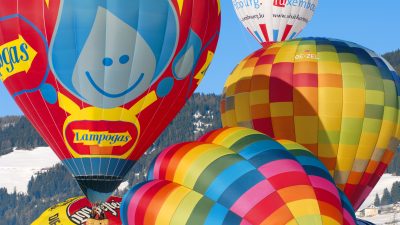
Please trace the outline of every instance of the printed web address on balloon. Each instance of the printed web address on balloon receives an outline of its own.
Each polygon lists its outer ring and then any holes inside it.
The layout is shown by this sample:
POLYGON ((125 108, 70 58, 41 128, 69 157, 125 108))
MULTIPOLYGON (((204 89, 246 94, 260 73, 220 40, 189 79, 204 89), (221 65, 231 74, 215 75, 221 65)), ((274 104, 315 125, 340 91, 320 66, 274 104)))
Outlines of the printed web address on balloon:
MULTIPOLYGON (((294 7, 301 7, 305 9, 310 10, 314 12, 317 6, 312 0, 274 0, 274 6, 281 7, 291 6, 294 7)), ((235 9, 248 8, 253 8, 258 9, 261 7, 260 0, 232 0, 233 6, 234 4, 235 9)))
MULTIPOLYGON (((299 15, 293 15, 277 14, 273 14, 274 19, 275 18, 292 19, 293 19, 305 22, 306 23, 310 22, 309 21, 308 19, 299 15)), ((248 15, 246 16, 241 19, 242 22, 252 19, 262 19, 266 16, 265 15, 260 13, 258 14, 252 15, 248 15)))

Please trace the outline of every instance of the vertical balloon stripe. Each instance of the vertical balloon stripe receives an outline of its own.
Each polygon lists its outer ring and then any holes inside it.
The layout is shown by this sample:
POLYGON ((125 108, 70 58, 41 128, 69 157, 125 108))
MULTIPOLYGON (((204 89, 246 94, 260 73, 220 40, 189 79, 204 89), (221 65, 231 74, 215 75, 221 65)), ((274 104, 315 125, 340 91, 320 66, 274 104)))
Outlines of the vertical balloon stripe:
POLYGON ((347 47, 346 44, 339 42, 333 42, 332 43, 335 47, 341 63, 342 83, 343 87, 342 94, 343 98, 341 127, 337 157, 339 160, 336 161, 335 173, 334 178, 339 187, 343 188, 348 181, 348 178, 356 156, 359 144, 364 121, 366 96, 365 91, 366 87, 366 83, 360 62, 357 57, 353 53, 352 49, 347 47))
MULTIPOLYGON (((193 162, 187 162, 191 164, 191 165, 187 170, 183 170, 183 171, 187 171, 185 176, 183 179, 179 177, 177 173, 175 176, 175 182, 180 181, 190 188, 194 188, 196 182, 199 178, 199 177, 210 165, 212 163, 216 160, 225 156, 227 156, 234 153, 232 151, 227 149, 220 146, 217 147, 208 149, 212 152, 203 152, 201 156, 196 157, 197 156, 192 156, 194 157, 193 162)), ((180 167, 176 170, 178 171, 185 168, 180 167)), ((201 146, 205 148, 211 146, 201 146)))
POLYGON ((342 91, 343 87, 342 78, 342 71, 339 56, 334 46, 330 45, 321 45, 323 44, 317 46, 317 57, 321 60, 318 60, 319 87, 318 92, 318 113, 320 122, 318 136, 318 156, 333 176, 338 151, 342 118, 343 96, 342 91), (331 99, 332 102, 325 101, 325 99, 331 99), (332 79, 336 82, 331 82, 332 79))
POLYGON ((173 183, 169 183, 171 184, 165 184, 163 188, 158 191, 153 197, 147 208, 147 210, 143 217, 144 217, 144 223, 142 224, 147 224, 149 225, 156 224, 157 219, 158 221, 157 215, 158 217, 159 210, 163 205, 163 204, 171 193, 178 192, 179 186, 173 183))
POLYGON ((224 219, 226 218, 229 211, 224 207, 219 204, 215 204, 211 209, 206 220, 204 224, 205 225, 223 224, 224 223, 224 219))
POLYGON ((254 186, 240 197, 231 208, 232 211, 236 212, 239 216, 243 217, 248 214, 249 211, 262 200, 267 196, 276 191, 273 186, 272 186, 268 180, 264 180, 254 186))
MULTIPOLYGON (((147 192, 152 190, 153 189, 163 187, 161 186, 165 184, 165 182, 161 181, 153 181, 153 182, 142 185, 139 189, 135 190, 134 188, 135 193, 133 195, 136 199, 135 201, 129 204, 122 204, 127 206, 126 210, 124 207, 124 209, 130 216, 131 217, 127 217, 127 220, 128 224, 135 224, 136 222, 136 214, 140 215, 138 211, 139 211, 142 206, 143 202, 139 201, 147 192)), ((131 201, 131 199, 126 199, 126 201, 131 201)))
POLYGON ((167 223, 171 220, 174 215, 177 208, 181 202, 184 197, 190 192, 190 190, 182 187, 178 188, 174 192, 168 193, 167 199, 163 200, 164 199, 157 199, 157 201, 163 206, 154 208, 152 209, 158 211, 154 214, 158 216, 155 223, 152 224, 157 225, 162 225, 167 223))
POLYGON ((228 168, 242 161, 243 159, 234 154, 230 154, 223 157, 221 157, 210 164, 201 174, 198 178, 196 183, 193 189, 200 193, 205 193, 210 186, 211 184, 217 177, 220 174, 228 168))

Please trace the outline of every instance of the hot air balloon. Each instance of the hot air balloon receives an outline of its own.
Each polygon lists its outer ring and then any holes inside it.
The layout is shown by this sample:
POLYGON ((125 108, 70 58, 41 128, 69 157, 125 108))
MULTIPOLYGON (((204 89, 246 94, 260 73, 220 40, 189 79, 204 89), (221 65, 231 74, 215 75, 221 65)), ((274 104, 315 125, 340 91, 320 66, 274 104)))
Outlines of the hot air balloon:
POLYGON ((290 141, 282 141, 278 142, 259 132, 245 128, 234 127, 217 130, 209 133, 195 142, 177 144, 166 149, 151 164, 148 175, 149 181, 135 186, 125 195, 121 207, 121 216, 123 223, 127 225, 175 224, 207 224, 212 225, 227 224, 234 225, 245 224, 251 225, 266 224, 270 225, 293 224, 315 225, 320 224, 355 224, 354 211, 345 196, 341 196, 328 171, 319 160, 303 147, 290 141))
POLYGON ((220 24, 220 8, 218 0, 203 1, 175 0, 139 0, 133 1, 109 0, 35 0, 21 1, 0 1, 0 27, 3 31, 0 36, 1 59, 0 66, 1 79, 23 112, 77 180, 84 193, 91 202, 104 202, 119 184, 127 172, 169 123, 191 95, 202 79, 211 61, 218 39, 220 24))
MULTIPOLYGON (((91 216, 92 210, 92 206, 88 199, 83 196, 71 198, 65 201, 51 207, 42 213, 31 225, 52 225, 56 224, 69 225, 90 225, 87 223, 91 216)), ((112 196, 105 202, 100 205, 104 213, 107 218, 107 225, 122 225, 120 217, 120 208, 122 199, 119 197, 112 196)))
POLYGON ((283 43, 277 43, 257 51, 249 56, 241 62, 226 81, 221 107, 223 126, 243 126, 255 129, 275 138, 292 140, 310 149, 326 166, 334 177, 335 182, 347 195, 355 208, 357 209, 368 195, 386 169, 394 154, 399 143, 399 77, 391 66, 382 58, 372 51, 354 43, 329 38, 304 38, 283 43))
POLYGON ((293 39, 300 33, 312 18, 316 9, 318 4, 318 0, 269 0, 232 0, 232 4, 239 19, 243 25, 253 36, 257 41, 264 45, 268 45, 272 43, 293 39))

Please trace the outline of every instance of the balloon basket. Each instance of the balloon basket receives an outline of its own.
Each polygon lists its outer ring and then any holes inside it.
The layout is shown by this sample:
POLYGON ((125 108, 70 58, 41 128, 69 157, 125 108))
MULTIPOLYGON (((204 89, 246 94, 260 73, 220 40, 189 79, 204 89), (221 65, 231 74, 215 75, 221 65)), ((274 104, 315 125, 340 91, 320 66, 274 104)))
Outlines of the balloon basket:
POLYGON ((108 219, 100 220, 93 219, 89 219, 88 221, 87 219, 86 225, 109 225, 109 221, 108 219))

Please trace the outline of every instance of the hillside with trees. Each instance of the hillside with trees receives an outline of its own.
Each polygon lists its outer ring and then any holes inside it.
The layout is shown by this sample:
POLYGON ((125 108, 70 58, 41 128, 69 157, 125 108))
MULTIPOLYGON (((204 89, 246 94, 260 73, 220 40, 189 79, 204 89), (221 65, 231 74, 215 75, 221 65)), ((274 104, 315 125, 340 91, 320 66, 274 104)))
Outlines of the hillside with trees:
POLYGON ((383 57, 388 60, 389 63, 396 69, 399 74, 400 72, 400 49, 398 49, 398 50, 384 54, 383 57))

